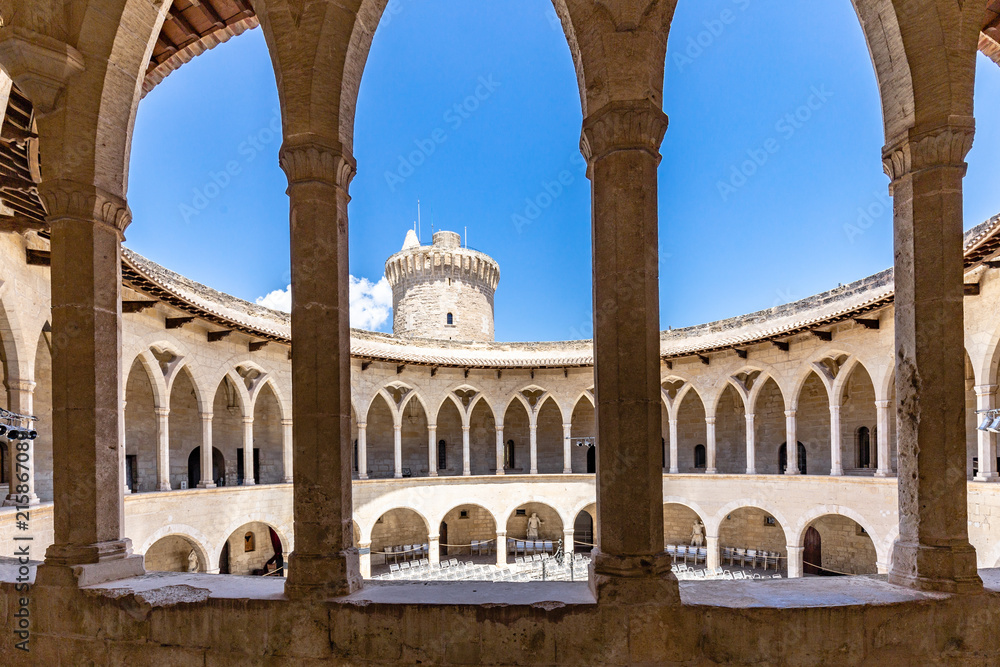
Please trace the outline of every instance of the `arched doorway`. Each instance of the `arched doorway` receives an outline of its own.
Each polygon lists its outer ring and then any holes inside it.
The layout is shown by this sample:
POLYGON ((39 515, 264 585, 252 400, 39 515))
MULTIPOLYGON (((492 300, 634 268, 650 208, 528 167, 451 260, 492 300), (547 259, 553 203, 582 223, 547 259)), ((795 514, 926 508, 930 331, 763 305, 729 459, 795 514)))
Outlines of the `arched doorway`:
POLYGON ((558 543, 564 536, 562 520, 555 509, 543 503, 529 502, 518 507, 508 518, 506 525, 508 562, 519 556, 542 552, 555 553, 558 543), (532 527, 537 533, 537 537, 529 538, 532 527))
MULTIPOLYGON (((201 463, 200 446, 193 449, 189 455, 188 460, 188 488, 196 488, 201 479, 201 463)), ((223 455, 218 449, 213 447, 213 467, 212 478, 217 486, 225 486, 225 463, 223 455)))
POLYGON ((429 525, 423 516, 416 511, 408 508, 396 508, 386 512, 379 517, 371 531, 371 557, 372 575, 381 574, 388 571, 391 564, 409 562, 429 557, 429 525))
MULTIPOLYGON (((800 442, 797 443, 798 461, 798 466, 801 474, 807 474, 807 454, 805 446, 800 442)), ((784 474, 787 468, 787 443, 783 442, 779 449, 779 469, 780 473, 784 474)))
POLYGON ((587 470, 585 471, 589 474, 593 474, 596 473, 596 447, 594 444, 590 444, 587 448, 587 460, 586 464, 587 470))
POLYGON ((822 564, 822 540, 820 534, 814 527, 810 526, 806 532, 804 543, 803 560, 803 570, 804 574, 813 574, 815 575, 823 573, 822 564))
POLYGON ((589 507, 578 513, 574 521, 574 551, 583 552, 589 552, 593 549, 594 539, 594 520, 589 507))
POLYGON ((283 566, 283 554, 284 548, 277 532, 272 526, 262 522, 254 521, 241 526, 231 533, 224 546, 220 555, 220 573, 227 573, 239 575, 262 575, 275 572, 283 566))
POLYGON ((495 553, 497 530, 496 522, 492 513, 479 505, 464 504, 453 508, 444 515, 439 532, 440 552, 441 556, 448 554, 454 555, 461 554, 475 556, 483 556, 495 553))

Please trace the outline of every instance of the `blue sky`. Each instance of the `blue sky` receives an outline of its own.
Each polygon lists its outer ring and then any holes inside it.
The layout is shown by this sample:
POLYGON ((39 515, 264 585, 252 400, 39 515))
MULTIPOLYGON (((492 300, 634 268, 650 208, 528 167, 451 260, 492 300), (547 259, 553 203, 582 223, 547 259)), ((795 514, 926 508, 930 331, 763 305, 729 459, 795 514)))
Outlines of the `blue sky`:
MULTIPOLYGON (((850 3, 765 3, 746 0, 680 2, 669 39, 663 105, 670 118, 659 173, 661 325, 675 328, 745 313, 801 298, 877 272, 892 264, 891 215, 880 160, 883 139, 875 78, 861 30, 850 3)), ((353 324, 391 331, 382 276, 385 258, 399 249, 421 201, 423 242, 430 242, 431 228, 467 232, 469 245, 495 256, 503 273, 495 302, 497 340, 559 340, 591 336, 590 191, 579 155, 580 101, 569 50, 548 1, 498 0, 488 2, 392 0, 375 37, 360 90, 355 135, 358 174, 351 187, 351 274, 359 279, 353 290, 353 324)), ((255 29, 193 60, 162 82, 140 104, 133 143, 129 198, 135 220, 127 231, 127 246, 182 274, 250 301, 287 287, 289 279, 286 179, 277 164, 280 130, 273 72, 260 31, 255 29)), ((970 157, 965 204, 967 229, 1000 211, 1000 191, 989 158, 1000 151, 1000 128, 983 115, 970 157)), ((977 74, 976 111, 1000 106, 1000 68, 980 55, 977 74)))

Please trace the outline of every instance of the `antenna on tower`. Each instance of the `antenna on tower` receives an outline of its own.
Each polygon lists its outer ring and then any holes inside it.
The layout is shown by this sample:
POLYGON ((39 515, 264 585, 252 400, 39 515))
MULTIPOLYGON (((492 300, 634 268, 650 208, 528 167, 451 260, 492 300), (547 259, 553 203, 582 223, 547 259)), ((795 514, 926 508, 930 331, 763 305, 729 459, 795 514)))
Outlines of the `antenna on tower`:
POLYGON ((418 215, 417 220, 417 230, 418 242, 422 243, 421 228, 420 202, 418 198, 417 203, 417 211, 418 215))

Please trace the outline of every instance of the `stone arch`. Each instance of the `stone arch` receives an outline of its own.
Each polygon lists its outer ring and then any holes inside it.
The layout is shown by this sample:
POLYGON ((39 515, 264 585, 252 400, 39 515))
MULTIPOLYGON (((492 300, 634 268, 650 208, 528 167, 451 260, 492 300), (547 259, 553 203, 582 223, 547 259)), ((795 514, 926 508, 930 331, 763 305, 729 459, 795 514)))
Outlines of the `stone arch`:
MULTIPOLYGON (((860 360, 855 359, 841 371, 834 386, 834 396, 840 408, 841 434, 840 446, 842 463, 845 471, 875 470, 877 462, 877 416, 876 405, 877 395, 875 385, 867 365, 860 360), (866 469, 859 449, 858 434, 864 427, 869 435, 868 464, 866 469)), ((894 417, 889 420, 891 429, 894 417)))
POLYGON ((506 474, 525 474, 530 472, 530 428, 533 418, 529 407, 524 400, 513 397, 507 402, 502 421, 504 428, 503 436, 506 447, 512 454, 514 465, 506 469, 506 474))
POLYGON ((239 473, 243 462, 242 449, 244 445, 244 420, 249 403, 246 389, 235 374, 227 372, 220 380, 215 390, 212 405, 212 446, 222 452, 226 465, 226 486, 237 485, 242 483, 239 473))
POLYGON ((163 399, 158 399, 155 380, 141 356, 137 356, 125 375, 124 410, 124 443, 126 458, 126 484, 133 492, 157 490, 159 458, 158 454, 159 418, 157 414, 158 403, 163 399))
POLYGON ((33 378, 32 367, 29 357, 29 353, 22 339, 22 333, 17 308, 8 308, 7 301, 10 291, 5 284, 0 286, 0 360, 3 364, 3 378, 20 378, 26 375, 33 378))
POLYGON ((563 415, 558 403, 552 395, 546 395, 544 399, 536 406, 537 467, 539 474, 555 474, 562 473, 564 469, 563 432, 563 415))
MULTIPOLYGON (((596 411, 592 402, 584 397, 585 392, 578 397, 573 409, 571 420, 571 438, 575 439, 584 438, 596 438, 596 411)), ((571 459, 572 473, 588 473, 588 454, 589 446, 580 446, 581 440, 571 441, 571 459)))
POLYGON ((381 391, 373 396, 365 411, 363 419, 367 425, 367 455, 368 475, 373 478, 380 478, 393 477, 395 471, 394 432, 395 415, 391 403, 391 399, 387 399, 381 391))
POLYGON ((664 545, 686 545, 690 544, 695 520, 699 521, 707 528, 706 516, 695 503, 669 497, 664 499, 663 512, 664 545))
POLYGON ((408 544, 423 544, 428 541, 430 533, 430 525, 424 514, 414 508, 408 507, 396 506, 381 512, 371 525, 363 528, 363 541, 371 543, 372 552, 383 551, 384 547, 408 544))
POLYGON ((219 563, 220 573, 225 567, 226 554, 228 550, 228 574, 251 574, 264 568, 265 563, 271 560, 279 548, 282 557, 292 551, 293 547, 277 522, 258 517, 250 517, 244 516, 229 525, 231 529, 223 534, 227 536, 219 546, 219 563), (272 544, 270 530, 278 537, 278 545, 272 544), (247 534, 253 534, 252 549, 248 548, 247 534))
POLYGON ((35 484, 34 491, 42 501, 53 500, 53 402, 52 347, 57 341, 49 342, 45 332, 40 331, 34 353, 33 370, 35 385, 32 397, 32 413, 39 419, 35 426, 39 436, 33 441, 33 454, 35 469, 35 484))
MULTIPOLYGON (((517 542, 524 542, 528 540, 527 535, 528 523, 533 514, 537 514, 541 522, 538 532, 538 540, 544 543, 551 542, 551 548, 546 550, 554 552, 555 546, 564 536, 564 530, 567 523, 575 518, 567 520, 552 504, 539 500, 534 500, 516 505, 508 512, 505 528, 508 544, 516 547, 517 542)), ((508 562, 512 561, 509 556, 508 562)))
POLYGON ((259 469, 255 476, 255 483, 260 484, 278 484, 291 475, 291 470, 284 470, 283 453, 283 422, 285 418, 280 399, 271 381, 265 381, 253 397, 253 446, 259 462, 259 469))
POLYGON ((811 567, 819 569, 820 574, 827 572, 838 574, 877 574, 878 563, 884 561, 888 554, 879 551, 879 546, 872 534, 864 523, 844 512, 821 512, 821 508, 815 508, 811 514, 818 514, 807 521, 803 521, 801 526, 797 531, 796 545, 803 548, 806 543, 806 534, 812 527, 820 536, 819 562, 810 561, 811 554, 803 553, 803 566, 807 571, 811 567))
POLYGON ((180 488, 182 482, 187 483, 188 477, 188 458, 191 451, 202 444, 203 428, 201 419, 203 400, 198 387, 189 368, 185 365, 180 367, 169 386, 168 443, 169 441, 170 483, 172 488, 180 488))
MULTIPOLYGON (((211 572, 218 569, 218 561, 213 558, 209 538, 196 528, 185 524, 171 524, 159 528, 146 538, 138 552, 145 555, 145 564, 147 571, 188 571, 184 569, 178 569, 158 570, 154 563, 151 567, 149 560, 149 552, 159 542, 172 537, 181 538, 195 550, 198 556, 199 564, 199 572, 211 572)), ((178 564, 186 565, 186 561, 178 564)))
POLYGON ((719 473, 737 474, 747 472, 746 426, 746 414, 744 398, 734 382, 725 382, 715 402, 716 468, 719 473))
POLYGON ((755 503, 729 503, 736 506, 716 515, 715 520, 720 549, 729 548, 751 549, 779 554, 781 565, 787 565, 788 549, 788 523, 783 521, 777 514, 755 503))
POLYGON ((401 464, 403 477, 411 477, 424 476, 428 475, 428 421, 426 405, 417 391, 413 390, 405 398, 399 413, 401 448, 401 464))
POLYGON ((795 399, 796 411, 796 439, 804 445, 807 453, 808 471, 813 474, 828 474, 831 469, 831 417, 829 391, 829 386, 816 370, 810 369, 798 387, 795 399))
POLYGON ((884 536, 880 536, 872 527, 871 521, 853 508, 841 505, 822 505, 810 509, 800 517, 791 533, 795 536, 795 545, 800 547, 804 545, 806 531, 817 519, 832 515, 840 516, 853 521, 864 529, 871 541, 876 553, 877 560, 881 562, 887 561, 893 543, 884 536))
POLYGON ((488 401, 480 394, 470 403, 468 418, 470 429, 470 467, 472 475, 481 475, 492 474, 496 472, 496 418, 488 401))
POLYGON ((762 375, 755 384, 752 399, 755 435, 755 469, 758 474, 780 473, 778 465, 778 455, 781 443, 785 442, 787 437, 785 412, 786 400, 777 382, 770 376, 765 377, 762 375))
POLYGON ((775 518, 784 533, 786 527, 793 525, 783 514, 774 507, 766 502, 751 498, 740 498, 732 501, 726 504, 712 516, 706 524, 706 533, 719 535, 719 531, 722 523, 729 514, 738 509, 747 508, 752 508, 757 509, 775 518))
POLYGON ((700 392, 689 382, 676 397, 677 405, 674 416, 677 422, 677 430, 678 472, 683 473, 705 472, 705 468, 698 466, 695 457, 695 451, 698 445, 706 448, 707 442, 706 407, 700 392))
POLYGON ((472 542, 487 542, 494 548, 496 547, 497 527, 496 517, 488 508, 476 503, 463 503, 445 511, 434 524, 435 534, 439 535, 441 550, 439 555, 473 554, 472 542), (443 524, 447 524, 447 534, 442 530, 443 524), (467 516, 461 516, 464 511, 467 516))

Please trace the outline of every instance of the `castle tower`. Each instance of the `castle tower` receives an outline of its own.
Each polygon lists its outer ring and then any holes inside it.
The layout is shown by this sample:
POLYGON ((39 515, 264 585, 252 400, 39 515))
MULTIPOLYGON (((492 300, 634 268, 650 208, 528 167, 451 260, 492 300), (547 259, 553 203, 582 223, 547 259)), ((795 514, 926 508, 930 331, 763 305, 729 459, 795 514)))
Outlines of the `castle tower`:
POLYGON ((393 290, 394 335, 448 340, 475 341, 494 341, 494 295, 500 276, 498 264, 490 257, 480 252, 462 247, 460 235, 454 232, 442 231, 434 233, 432 246, 420 246, 415 231, 409 230, 402 249, 386 261, 385 274, 393 290))

